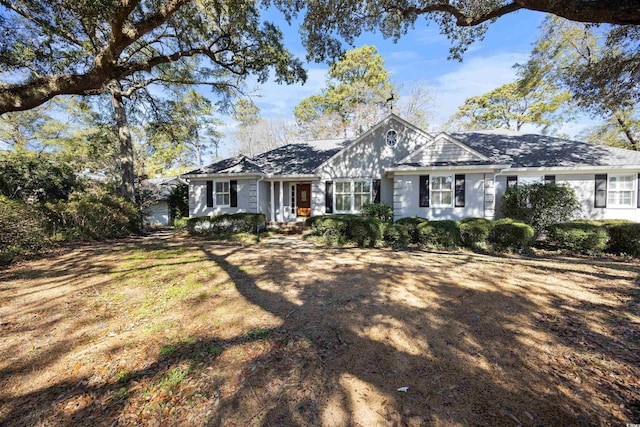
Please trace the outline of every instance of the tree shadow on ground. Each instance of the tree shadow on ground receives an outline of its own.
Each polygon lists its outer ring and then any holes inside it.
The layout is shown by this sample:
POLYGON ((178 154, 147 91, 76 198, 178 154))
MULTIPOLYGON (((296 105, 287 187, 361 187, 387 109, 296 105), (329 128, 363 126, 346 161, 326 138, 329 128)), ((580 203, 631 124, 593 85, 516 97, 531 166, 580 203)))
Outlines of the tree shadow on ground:
MULTIPOLYGON (((580 425, 633 422, 640 419, 639 391, 638 328, 632 321, 638 314, 638 282, 629 285, 630 274, 638 274, 640 268, 629 263, 598 263, 599 270, 584 271, 569 259, 537 259, 456 253, 320 248, 299 241, 293 246, 265 243, 248 247, 195 240, 139 245, 141 258, 180 252, 180 246, 201 252, 200 258, 187 261, 198 266, 211 261, 225 271, 234 287, 248 303, 248 317, 265 312, 277 319, 276 325, 224 338, 206 324, 191 341, 176 342, 141 368, 129 371, 119 380, 82 375, 49 383, 19 396, 0 392, 0 425, 34 425, 53 418, 58 425, 202 424, 215 425, 468 425, 580 425), (219 359, 243 346, 258 346, 261 351, 249 352, 236 383, 221 373, 219 359), (171 378, 184 374, 186 385, 172 386, 171 378), (604 295, 602 301, 592 301, 592 293, 604 295), (188 412, 191 404, 199 408, 197 413, 188 412), (132 404, 142 405, 132 414, 132 404), (396 391, 408 385, 407 393, 396 391)), ((48 370, 57 360, 87 344, 72 332, 67 339, 56 342, 48 351, 0 370, 0 385, 9 377, 25 373, 29 369, 48 370)), ((82 282, 85 272, 107 274, 111 263, 92 265, 89 249, 84 260, 61 261, 59 271, 48 276, 52 281, 64 275, 72 285, 68 292, 87 292, 82 282)), ((117 271, 135 278, 148 269, 133 257, 117 271)), ((213 309, 218 300, 204 297, 187 302, 195 317, 199 311, 213 309)), ((44 318, 26 327, 46 332, 61 320, 44 318)), ((104 350, 110 354, 121 354, 126 342, 104 350)), ((163 265, 176 266, 184 264, 163 256, 163 265)), ((98 324, 107 318, 98 316, 91 321, 98 324)))

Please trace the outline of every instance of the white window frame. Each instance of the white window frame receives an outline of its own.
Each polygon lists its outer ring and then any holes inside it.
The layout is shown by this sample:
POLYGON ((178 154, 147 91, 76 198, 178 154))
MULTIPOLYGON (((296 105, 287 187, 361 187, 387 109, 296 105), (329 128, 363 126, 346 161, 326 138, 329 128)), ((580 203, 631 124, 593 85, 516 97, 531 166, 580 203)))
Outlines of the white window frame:
POLYGON ((225 207, 230 207, 231 198, 230 195, 231 195, 230 180, 224 181, 214 181, 213 197, 214 199, 214 206, 225 207), (227 195, 228 199, 228 203, 226 204, 223 203, 221 204, 218 203, 218 195, 222 196, 224 202, 224 195, 227 195), (224 191, 224 186, 226 183, 227 189, 226 193, 225 191, 218 192, 218 184, 222 184, 222 188, 224 191))
POLYGON ((607 208, 635 208, 635 196, 634 196, 637 192, 636 186, 637 176, 634 174, 619 174, 611 175, 610 173, 607 177, 607 208), (631 178, 631 189, 612 189, 612 185, 611 178, 620 178, 622 177, 627 177, 631 178), (631 192, 629 204, 624 204, 618 203, 620 199, 616 198, 612 199, 610 195, 615 194, 624 193, 622 192, 631 192))
POLYGON ((364 192, 355 193, 355 182, 363 182, 368 184, 369 190, 368 194, 369 196, 369 204, 373 199, 373 180, 364 178, 362 179, 349 179, 335 180, 333 184, 333 200, 334 212, 338 214, 356 214, 361 212, 361 210, 355 210, 355 194, 364 195, 368 193, 364 192), (338 210, 336 201, 338 196, 337 187, 337 183, 349 183, 349 193, 343 192, 339 194, 350 194, 350 210, 338 210))
POLYGON ((436 174, 429 177, 429 202, 430 207, 437 208, 450 208, 454 207, 455 195, 455 179, 454 175, 450 174, 436 174), (434 191, 442 193, 442 192, 447 191, 441 189, 433 190, 432 185, 434 178, 445 178, 448 177, 451 179, 451 190, 450 188, 451 196, 451 202, 448 204, 435 204, 435 199, 433 196, 434 191))

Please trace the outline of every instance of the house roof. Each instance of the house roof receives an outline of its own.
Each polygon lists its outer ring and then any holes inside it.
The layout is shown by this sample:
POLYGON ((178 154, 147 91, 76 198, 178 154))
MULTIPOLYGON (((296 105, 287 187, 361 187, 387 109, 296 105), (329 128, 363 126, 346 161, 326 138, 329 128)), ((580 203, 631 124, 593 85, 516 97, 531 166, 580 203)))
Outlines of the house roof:
POLYGON ((261 154, 254 158, 256 163, 260 164, 265 173, 272 175, 295 175, 312 174, 317 167, 343 149, 351 141, 347 140, 315 140, 289 144, 261 154))
POLYGON ((221 160, 195 170, 185 173, 183 176, 210 174, 262 174, 263 172, 262 168, 253 161, 245 156, 240 155, 221 160))
POLYGON ((147 188, 153 191, 152 197, 157 201, 167 200, 173 188, 178 185, 186 182, 180 178, 181 177, 175 177, 166 177, 150 178, 143 181, 143 185, 147 188))
POLYGON ((640 165, 640 153, 634 151, 601 145, 597 145, 560 138, 536 134, 528 134, 502 130, 482 131, 452 133, 451 136, 468 146, 483 154, 497 164, 511 164, 512 168, 598 166, 609 166, 640 165))
MULTIPOLYGON (((496 166, 516 168, 577 167, 640 165, 640 152, 587 143, 543 135, 522 133, 506 130, 457 132, 448 134, 429 134, 419 131, 431 140, 417 150, 428 150, 430 142, 442 135, 446 138, 452 138, 487 159, 441 162, 424 164, 411 161, 411 154, 397 164, 398 167, 415 168, 477 166, 496 166)), ((364 135, 355 140, 333 139, 298 142, 279 147, 251 158, 241 155, 221 160, 209 165, 187 173, 182 176, 230 174, 259 175, 275 176, 280 175, 313 175, 318 167, 348 147, 362 141, 364 135)), ((400 122, 413 128, 411 124, 400 122)))
POLYGON ((255 174, 278 175, 301 175, 312 174, 318 166, 345 147, 351 141, 339 139, 316 140, 293 143, 260 154, 250 159, 242 155, 224 159, 199 169, 188 172, 182 176, 216 174, 255 174))

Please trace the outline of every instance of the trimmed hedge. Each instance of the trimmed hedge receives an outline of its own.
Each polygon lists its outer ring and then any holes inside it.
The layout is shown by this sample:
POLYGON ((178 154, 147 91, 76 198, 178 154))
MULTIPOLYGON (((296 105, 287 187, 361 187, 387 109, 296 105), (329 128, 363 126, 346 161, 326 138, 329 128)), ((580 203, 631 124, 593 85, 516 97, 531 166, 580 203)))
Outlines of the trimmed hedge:
POLYGON ((459 221, 459 227, 462 244, 466 247, 474 249, 485 247, 488 243, 489 236, 495 223, 485 218, 467 218, 459 221))
POLYGON ((419 243, 423 246, 441 249, 454 249, 460 246, 461 242, 460 231, 458 223, 452 220, 440 220, 438 221, 428 221, 424 222, 418 226, 419 243))
POLYGON ((409 234, 410 242, 414 244, 420 244, 420 239, 418 231, 418 227, 422 224, 429 222, 427 219, 414 216, 410 217, 401 218, 396 221, 396 224, 402 225, 406 227, 409 234))
POLYGON ((631 255, 629 256, 640 257, 640 223, 621 223, 619 224, 607 226, 610 237, 608 251, 620 254, 631 255))
POLYGON ((377 218, 346 214, 328 215, 312 217, 306 220, 306 224, 312 226, 315 234, 321 236, 329 243, 335 244, 354 243, 362 247, 371 247, 376 245, 382 238, 382 223, 377 218))
POLYGON ((190 218, 187 221, 187 227, 190 234, 215 235, 243 233, 257 233, 265 227, 266 218, 264 214, 252 213, 235 213, 233 214, 223 214, 211 217, 207 216, 190 218))
POLYGON ((382 235, 383 239, 383 243, 387 246, 397 249, 403 249, 407 247, 410 240, 409 233, 406 226, 399 224, 388 223, 383 225, 383 231, 382 235))
POLYGON ((496 221, 490 234, 490 240, 496 250, 513 250, 522 251, 530 248, 534 242, 534 229, 529 225, 507 218, 496 221))
POLYGON ((392 222, 394 216, 392 207, 386 204, 382 203, 365 203, 362 207, 362 216, 372 217, 376 218, 383 222, 392 222))
POLYGON ((609 240, 609 232, 605 226, 588 223, 576 222, 567 222, 569 223, 554 224, 548 227, 548 241, 550 245, 558 249, 573 253, 578 253, 592 255, 603 252, 607 247, 609 240))

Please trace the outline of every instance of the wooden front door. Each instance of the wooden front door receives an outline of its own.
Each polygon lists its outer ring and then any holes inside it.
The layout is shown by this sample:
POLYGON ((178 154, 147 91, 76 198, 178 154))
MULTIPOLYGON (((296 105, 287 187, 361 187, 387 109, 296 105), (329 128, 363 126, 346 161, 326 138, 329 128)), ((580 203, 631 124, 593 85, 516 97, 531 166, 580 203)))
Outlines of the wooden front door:
POLYGON ((296 215, 299 217, 309 217, 311 214, 311 184, 296 184, 296 200, 297 204, 296 215))

